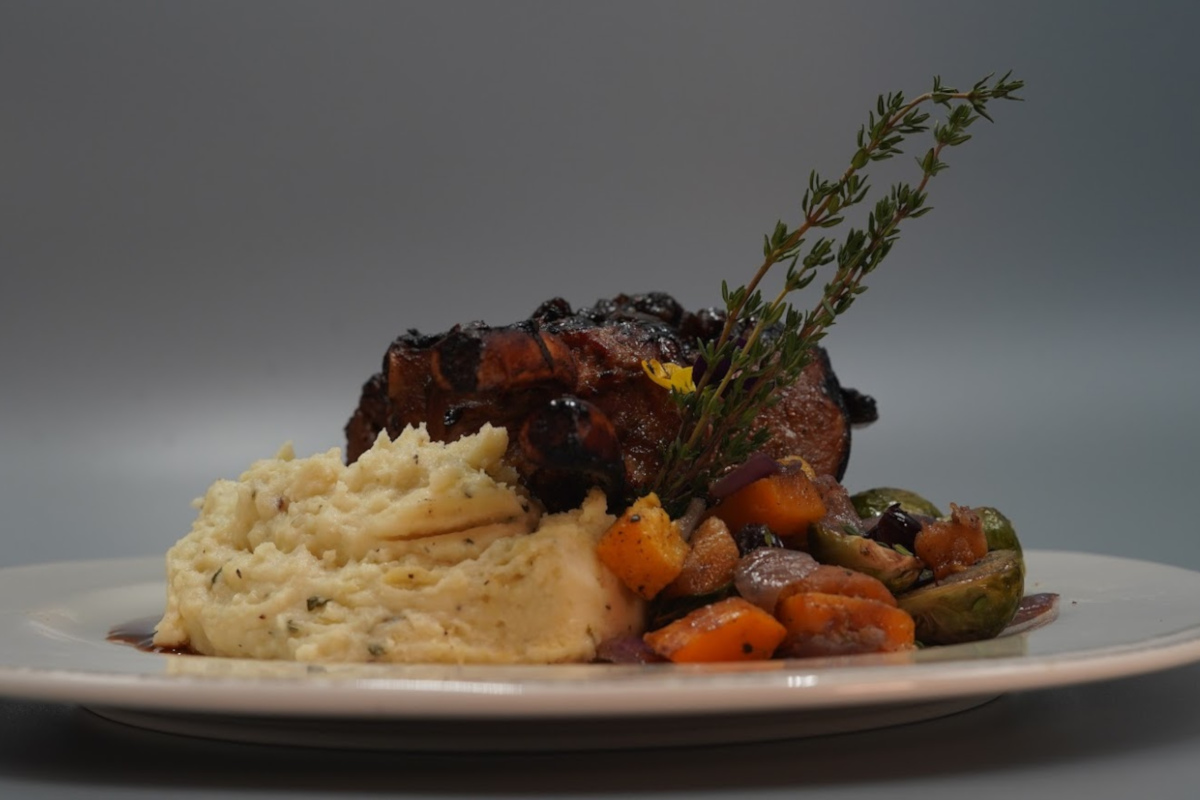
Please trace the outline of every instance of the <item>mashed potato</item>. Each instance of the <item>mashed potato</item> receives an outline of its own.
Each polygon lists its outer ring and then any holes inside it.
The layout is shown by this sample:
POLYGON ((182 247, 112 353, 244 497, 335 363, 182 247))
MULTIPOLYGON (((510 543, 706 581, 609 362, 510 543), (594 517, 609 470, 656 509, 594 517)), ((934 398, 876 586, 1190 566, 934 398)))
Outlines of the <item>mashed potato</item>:
POLYGON ((191 532, 168 552, 168 605, 154 637, 158 646, 188 645, 203 654, 264 659, 353 662, 545 663, 592 660, 600 640, 641 630, 644 607, 596 558, 595 543, 612 522, 602 493, 593 492, 579 509, 545 517, 516 486, 515 474, 502 460, 508 441, 505 429, 489 427, 449 445, 431 441, 424 428, 408 428, 393 442, 384 433, 356 463, 345 467, 339 449, 298 460, 288 445, 274 458, 257 462, 236 481, 217 481, 204 497, 191 532))

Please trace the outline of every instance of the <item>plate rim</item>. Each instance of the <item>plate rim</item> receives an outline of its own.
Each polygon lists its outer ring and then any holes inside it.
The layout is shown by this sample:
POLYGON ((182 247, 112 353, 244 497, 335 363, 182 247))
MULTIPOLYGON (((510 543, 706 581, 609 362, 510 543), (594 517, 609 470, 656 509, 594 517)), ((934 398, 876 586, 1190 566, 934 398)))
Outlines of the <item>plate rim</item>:
MULTIPOLYGON (((226 677, 14 666, 0 647, 0 696, 96 706, 195 713, 248 714, 317 718, 438 719, 492 718, 543 719, 587 716, 674 716, 772 712, 822 708, 876 706, 1061 687, 1150 673, 1200 661, 1200 610, 1190 625, 1176 631, 1114 645, 1052 654, 1001 656, 963 660, 887 663, 881 657, 779 661, 739 668, 674 665, 571 665, 564 669, 593 671, 602 676, 595 681, 505 678, 504 673, 537 670, 484 666, 446 669, 465 673, 458 678, 395 678, 389 665, 376 665, 379 677, 332 678, 309 674, 295 677, 226 677), (472 674, 490 672, 500 677, 480 678, 472 674)), ((147 570, 143 582, 156 580, 149 570, 161 568, 160 555, 64 561, 0 568, 0 620, 30 613, 4 604, 4 577, 85 569, 105 588, 118 589, 105 574, 147 570)), ((1200 584, 1200 573, 1173 565, 1103 554, 1058 550, 1028 550, 1025 555, 1032 560, 1106 561, 1188 574, 1200 584)), ((145 654, 154 659, 193 657, 145 654)))

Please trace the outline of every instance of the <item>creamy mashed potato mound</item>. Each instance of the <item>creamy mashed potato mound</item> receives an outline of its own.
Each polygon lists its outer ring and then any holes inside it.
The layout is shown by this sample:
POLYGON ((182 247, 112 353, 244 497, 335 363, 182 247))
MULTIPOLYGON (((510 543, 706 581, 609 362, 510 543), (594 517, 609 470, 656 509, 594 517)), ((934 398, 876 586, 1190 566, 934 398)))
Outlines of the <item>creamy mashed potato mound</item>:
POLYGON ((158 646, 188 646, 205 655, 334 662, 546 663, 591 660, 600 640, 641 630, 644 607, 595 557, 595 543, 612 522, 602 492, 592 492, 578 510, 544 516, 516 485, 516 473, 502 461, 509 440, 505 429, 486 426, 478 434, 447 444, 432 442, 423 427, 406 429, 393 442, 385 432, 355 464, 344 466, 339 448, 298 460, 289 444, 274 458, 256 462, 236 481, 217 481, 202 500, 191 532, 167 553, 168 605, 154 637, 158 646))

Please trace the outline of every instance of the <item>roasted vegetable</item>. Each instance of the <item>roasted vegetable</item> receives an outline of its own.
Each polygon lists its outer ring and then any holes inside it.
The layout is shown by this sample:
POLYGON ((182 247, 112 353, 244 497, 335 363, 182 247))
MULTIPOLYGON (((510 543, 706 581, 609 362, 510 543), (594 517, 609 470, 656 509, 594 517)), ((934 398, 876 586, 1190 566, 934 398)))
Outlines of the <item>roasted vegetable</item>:
POLYGON ((1056 593, 1036 593, 1023 596, 1012 619, 1005 628, 1003 632, 1005 636, 1028 632, 1044 626, 1057 619, 1059 607, 1060 596, 1056 593))
POLYGON ((914 621, 905 611, 877 600, 860 597, 812 592, 801 592, 780 599, 777 614, 788 634, 780 647, 780 654, 789 657, 832 656, 904 650, 914 646, 914 621))
POLYGON ((916 624, 916 637, 924 644, 950 644, 991 638, 1002 632, 1015 615, 1024 591, 1023 572, 1019 555, 1012 550, 999 550, 989 553, 974 565, 939 581, 897 596, 898 605, 913 617, 916 624))
POLYGON ((831 476, 818 476, 813 482, 821 496, 826 512, 821 522, 837 529, 848 529, 858 531, 864 530, 864 521, 854 507, 849 495, 844 486, 831 476))
POLYGON ((662 628, 644 635, 645 642, 659 655, 674 662, 713 662, 759 660, 769 659, 786 634, 785 627, 770 614, 739 597, 733 597, 705 606, 662 628))
POLYGON ((709 488, 709 496, 714 500, 718 501, 744 488, 755 481, 781 472, 783 468, 780 462, 760 451, 754 453, 741 464, 725 473, 722 477, 714 481, 709 488))
POLYGON ((917 581, 924 565, 916 557, 860 535, 836 528, 823 522, 811 526, 807 549, 819 562, 848 568, 871 576, 879 580, 893 593, 905 591, 917 581))
POLYGON ((660 663, 666 661, 651 649, 640 635, 627 635, 601 641, 597 647, 596 661, 621 664, 635 664, 660 663))
POLYGON ((958 506, 952 503, 950 519, 928 521, 915 538, 914 547, 915 553, 933 573, 936 580, 942 580, 950 575, 973 565, 988 552, 988 542, 979 516, 970 508, 958 506))
POLYGON ((785 587, 780 593, 777 603, 792 595, 810 592, 858 597, 874 600, 893 607, 897 606, 897 600, 881 581, 864 573, 842 567, 827 565, 820 565, 803 577, 785 587))
POLYGON ((913 515, 938 518, 943 516, 942 512, 932 503, 917 493, 903 489, 888 487, 878 487, 857 493, 851 496, 851 500, 858 514, 865 519, 881 515, 889 506, 899 503, 901 510, 913 515))
POLYGON ((987 542, 989 551, 1010 550, 1016 554, 1020 565, 1022 577, 1026 574, 1022 548, 1014 527, 1008 517, 993 507, 982 506, 973 508, 980 519, 987 542))
POLYGON ((689 551, 688 545, 681 537, 677 528, 661 505, 657 496, 652 493, 639 499, 623 513, 601 538, 597 545, 597 554, 600 560, 634 592, 647 599, 652 599, 680 574, 689 551))
POLYGON ((734 574, 735 587, 741 596, 769 613, 774 613, 780 592, 788 586, 802 579, 819 567, 818 563, 809 553, 779 548, 759 548, 742 557, 737 564, 734 574))
POLYGON ((734 570, 740 556, 738 547, 724 522, 717 517, 709 517, 695 530, 690 541, 691 548, 683 563, 682 570, 673 582, 663 590, 663 597, 695 596, 711 594, 732 583, 734 570))
POLYGON ((1012 522, 1005 515, 995 508, 986 506, 980 506, 972 509, 980 519, 989 550, 1012 550, 1021 555, 1022 549, 1012 522))
POLYGON ((765 524, 777 535, 800 547, 804 546, 809 525, 825 516, 826 510, 819 493, 812 482, 802 470, 798 469, 759 479, 728 496, 713 509, 712 514, 724 520, 732 532, 750 524, 765 524))

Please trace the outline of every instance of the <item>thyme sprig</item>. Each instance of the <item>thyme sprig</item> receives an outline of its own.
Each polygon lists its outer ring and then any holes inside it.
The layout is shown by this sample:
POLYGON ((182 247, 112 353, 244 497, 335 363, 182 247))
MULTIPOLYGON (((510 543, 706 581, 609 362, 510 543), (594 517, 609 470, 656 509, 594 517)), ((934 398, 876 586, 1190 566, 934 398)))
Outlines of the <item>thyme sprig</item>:
POLYGON ((885 259, 899 237, 901 222, 928 214, 926 187, 932 178, 947 168, 942 153, 971 139, 968 128, 981 118, 993 121, 987 109, 992 100, 1021 100, 1014 94, 1025 85, 1007 73, 995 82, 990 74, 964 92, 949 86, 936 76, 931 90, 910 100, 899 92, 881 96, 857 133, 856 148, 847 168, 837 180, 825 179, 811 171, 801 205, 802 219, 793 229, 781 220, 763 240, 763 261, 748 284, 732 289, 721 283, 727 319, 715 341, 699 344, 699 363, 703 369, 692 392, 671 391, 682 415, 678 436, 665 448, 663 464, 653 487, 669 508, 685 505, 690 497, 702 495, 721 470, 737 464, 765 445, 770 432, 753 424, 760 413, 777 401, 779 389, 797 379, 828 330, 867 288, 863 280, 885 259), (907 138, 930 130, 927 103, 946 108, 945 118, 932 124, 932 145, 918 161, 920 180, 915 186, 899 182, 875 202, 864 228, 850 228, 841 241, 823 232, 842 224, 846 211, 863 202, 871 190, 864 170, 868 165, 896 157, 907 138), (813 308, 801 313, 790 304, 788 297, 812 284, 822 267, 833 264, 836 269, 813 308), (783 285, 774 299, 765 300, 760 285, 772 268, 786 263, 783 285))

